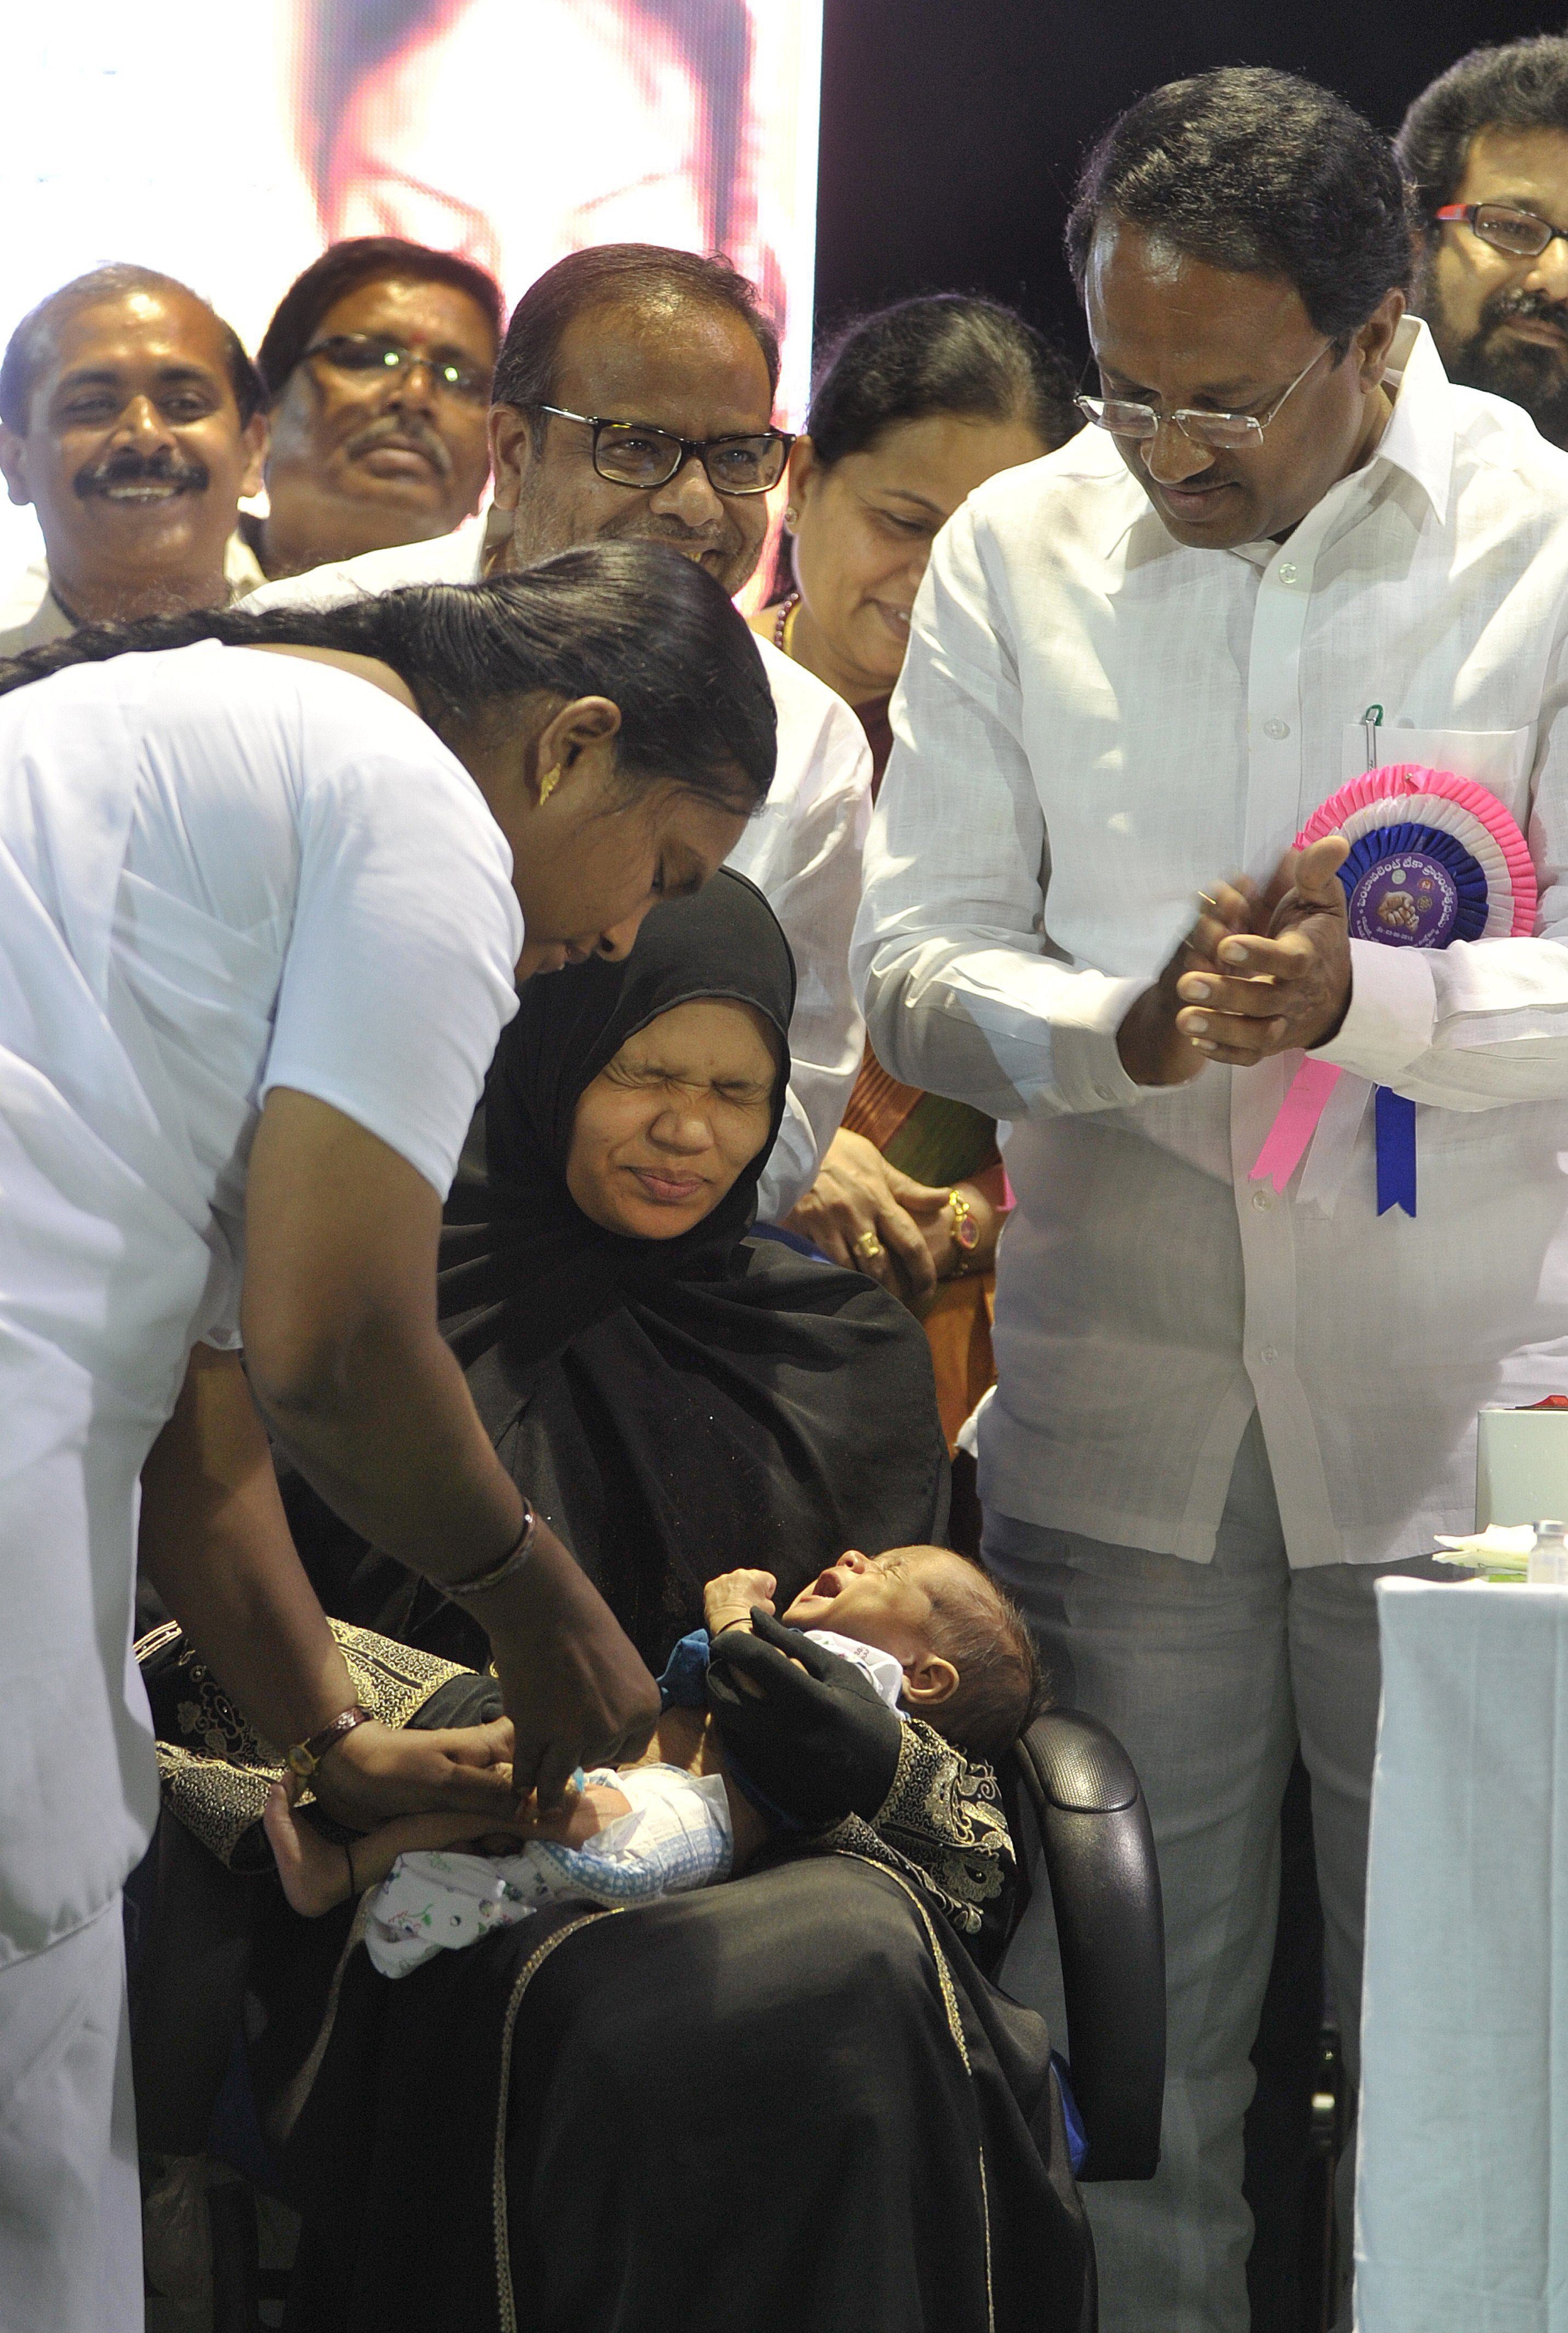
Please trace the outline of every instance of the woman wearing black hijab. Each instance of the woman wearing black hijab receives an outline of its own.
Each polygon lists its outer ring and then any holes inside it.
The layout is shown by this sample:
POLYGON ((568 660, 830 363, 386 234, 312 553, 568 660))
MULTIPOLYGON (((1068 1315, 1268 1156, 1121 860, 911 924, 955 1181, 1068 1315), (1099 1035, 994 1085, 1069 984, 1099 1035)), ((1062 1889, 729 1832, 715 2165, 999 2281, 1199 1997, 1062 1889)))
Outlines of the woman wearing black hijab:
MULTIPOLYGON (((749 1239, 758 1182, 779 1128, 789 1078, 788 1030, 796 979, 788 945, 765 898, 746 878, 726 869, 695 898, 655 909, 625 963, 592 962, 529 985, 502 1042, 447 1209, 439 1285, 442 1320, 502 1462, 576 1556, 655 1671, 677 1637, 701 1622, 703 1581, 742 1562, 777 1573, 779 1607, 848 1546, 872 1552, 939 1537, 945 1521, 947 1468, 926 1342, 905 1311, 862 1275, 808 1262, 776 1242, 749 1239), (636 1037, 695 999, 733 999, 767 1032, 775 1067, 763 1139, 717 1205, 673 1238, 628 1237, 589 1218, 567 1181, 580 1102, 636 1037)), ((297 1539, 329 1611, 480 1667, 484 1638, 466 1614, 349 1536, 309 1503, 293 1502, 297 1539)))
MULTIPOLYGON (((295 2333, 363 2333, 394 2320, 463 2333, 995 2333, 1079 2332, 1093 2276, 1042 2022, 987 1985, 942 1912, 951 1894, 868 1823, 817 1842, 796 1834, 737 1881, 622 1915, 565 1905, 390 1983, 349 1943, 349 1910, 301 1922, 269 1890, 251 1973, 253 2069, 264 2126, 306 2226, 289 2318, 295 2333)), ((742 878, 722 873, 694 902, 655 909, 626 965, 588 964, 533 985, 491 1072, 487 1114, 446 1233, 442 1308, 498 1447, 654 1664, 699 1614, 702 1579, 742 1561, 776 1570, 781 1597, 849 1543, 871 1550, 931 1536, 945 1491, 945 1455, 920 1327, 875 1284, 744 1235, 787 1078, 792 966, 767 902, 742 878), (732 998, 767 1038, 775 1066, 760 1147, 717 1204, 672 1238, 628 1237, 577 1152, 596 1095, 685 1003, 732 998)), ((462 1618, 358 1548, 316 1545, 309 1557, 330 1610, 463 1658, 462 1618)), ((415 1723, 454 1722, 443 1697, 484 1690, 478 1677, 449 1681, 415 1723)), ((906 1791, 893 1803, 932 1823, 932 1778, 906 1791)))

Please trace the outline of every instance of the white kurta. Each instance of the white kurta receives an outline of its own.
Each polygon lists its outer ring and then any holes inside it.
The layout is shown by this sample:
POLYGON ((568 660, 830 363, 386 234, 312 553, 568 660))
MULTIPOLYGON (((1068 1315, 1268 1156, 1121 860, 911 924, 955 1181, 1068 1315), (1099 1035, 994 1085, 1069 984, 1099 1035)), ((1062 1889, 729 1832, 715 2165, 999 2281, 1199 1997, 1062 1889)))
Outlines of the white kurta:
POLYGON ((274 1083, 313 1093, 368 1128, 445 1193, 497 1036, 513 1009, 521 929, 506 847, 473 780, 421 721, 368 683, 301 660, 206 645, 68 671, 0 699, 0 1963, 45 1947, 85 1923, 112 1897, 150 1837, 158 1794, 147 1705, 129 1653, 138 1475, 171 1410, 193 1341, 236 1341, 245 1163, 260 1103, 274 1083))
POLYGON ((941 533, 916 604, 854 950, 877 1055, 895 1075, 1009 1121, 1005 1157, 1018 1201, 999 1253, 995 1330, 999 1384, 980 1426, 981 1493, 991 1509, 1100 1541, 1208 1560, 1244 1429, 1258 1411, 1292 1563, 1402 1560, 1470 1522, 1478 1407, 1532 1401, 1568 1383, 1568 460, 1512 405, 1448 383, 1425 326, 1407 322, 1396 344, 1396 408, 1373 459, 1327 493, 1285 542, 1204 551, 1174 541, 1105 433, 1089 429, 1055 454, 989 480, 941 533), (1536 936, 1406 951, 1353 940, 1354 1000, 1324 1059, 1418 1102, 1419 1216, 1375 1214, 1370 1123, 1334 1215, 1248 1176, 1300 1055, 1241 1070, 1211 1065, 1181 1089, 1139 1089, 1119 1062, 1116 1029, 1193 918, 1198 891, 1238 868, 1267 876, 1314 810, 1368 763, 1367 708, 1382 709, 1375 756, 1455 772, 1490 789, 1527 831, 1542 894, 1536 936))
MULTIPOLYGON (((835 692, 763 639, 757 640, 778 712, 778 769, 764 809, 751 820, 727 863, 762 889, 786 934, 796 963, 798 989, 790 1024, 791 1079, 782 1125, 759 1187, 759 1216, 779 1222, 812 1185, 826 1150, 838 1128, 863 1059, 865 1026, 847 971, 849 944, 860 902, 863 853, 870 819, 871 759, 859 720, 835 692)), ((441 538, 368 553, 266 585, 250 596, 251 606, 322 605, 414 583, 470 581, 479 578, 485 530, 480 518, 441 538)))

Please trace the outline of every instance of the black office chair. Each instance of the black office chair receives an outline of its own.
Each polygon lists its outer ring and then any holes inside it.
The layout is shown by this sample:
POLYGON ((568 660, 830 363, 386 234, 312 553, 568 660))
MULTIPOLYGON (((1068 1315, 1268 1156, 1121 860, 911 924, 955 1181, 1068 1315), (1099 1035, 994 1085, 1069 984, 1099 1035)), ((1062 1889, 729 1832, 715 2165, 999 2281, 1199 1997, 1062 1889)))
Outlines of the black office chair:
POLYGON ((1148 1810, 1132 1761, 1109 1729, 1085 1713, 1059 1707, 1040 1716, 1016 1747, 1012 1769, 1000 1779, 1025 1876, 1012 1925, 1014 1934, 1030 1896, 1028 1836, 1033 1829, 1054 1907, 1063 1978, 1070 2086, 1088 2144, 1077 2175, 1080 2183, 1151 2178, 1159 2162, 1166 2040, 1164 1947, 1161 1888, 1148 1810))

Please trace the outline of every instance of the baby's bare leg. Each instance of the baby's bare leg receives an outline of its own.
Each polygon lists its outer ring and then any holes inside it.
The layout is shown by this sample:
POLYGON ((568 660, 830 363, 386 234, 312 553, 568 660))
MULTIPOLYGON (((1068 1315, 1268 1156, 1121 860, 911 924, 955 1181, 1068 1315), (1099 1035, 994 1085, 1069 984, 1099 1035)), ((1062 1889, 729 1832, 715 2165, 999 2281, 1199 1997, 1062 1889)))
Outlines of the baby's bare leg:
POLYGON ((320 1915, 380 1882, 401 1854, 472 1844, 475 1817, 470 1815, 426 1815, 398 1818, 346 1846, 327 1839, 310 1824, 300 1822, 284 1786, 273 1785, 262 1817, 287 1901, 295 1911, 310 1918, 320 1915))

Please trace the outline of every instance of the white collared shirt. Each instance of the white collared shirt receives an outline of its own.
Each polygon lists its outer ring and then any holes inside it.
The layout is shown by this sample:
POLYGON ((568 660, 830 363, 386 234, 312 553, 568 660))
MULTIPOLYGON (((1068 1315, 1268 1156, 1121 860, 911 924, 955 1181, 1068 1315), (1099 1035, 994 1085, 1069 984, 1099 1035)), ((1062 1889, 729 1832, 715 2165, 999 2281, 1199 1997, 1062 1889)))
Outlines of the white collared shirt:
MULTIPOLYGON (((26 649, 67 637, 76 627, 52 590, 47 556, 41 553, 0 592, 0 661, 20 654, 26 649)), ((262 569, 242 530, 235 528, 225 546, 225 571, 232 600, 240 598, 255 588, 263 580, 262 569)))
POLYGON ((1484 1403, 1526 1403, 1568 1385, 1568 460, 1512 405, 1448 385, 1425 326, 1408 321, 1395 343, 1396 409, 1372 460, 1333 488, 1285 542, 1208 552, 1174 541, 1107 436, 1091 427, 1053 456, 989 481, 943 530, 917 602, 854 953, 877 1056, 898 1076, 998 1115, 1018 1206, 1001 1245, 995 1331, 1000 1385, 980 1423, 982 1496, 1005 1513, 1112 1542, 1208 1560, 1244 1425, 1259 1410, 1293 1564, 1405 1559, 1473 1520, 1475 1415, 1484 1403), (1193 919, 1197 892, 1239 868, 1267 877, 1315 808, 1368 764, 1366 712, 1383 710, 1377 760, 1422 763, 1486 784, 1527 830, 1542 894, 1536 936, 1410 951, 1353 941, 1353 1002, 1324 1059, 1416 1100, 1420 1213, 1376 1215, 1370 1112, 1333 1215, 1248 1176, 1300 1053, 1243 1072, 1210 1065, 1183 1089, 1140 1090, 1121 1069, 1114 1032, 1193 919))
MULTIPOLYGON (((842 1118, 861 1063, 865 1029, 848 974, 848 948, 860 899, 863 853, 870 815, 871 759, 857 717, 835 693, 763 639, 757 639, 778 711, 778 769, 765 806, 751 821, 727 863, 757 884, 775 911, 795 957, 798 990, 790 1025, 791 1080, 781 1128, 760 1185, 760 1219, 779 1222, 810 1186, 842 1118)), ((320 605, 418 582, 474 581, 481 575, 486 522, 483 514, 445 537, 367 554, 266 585, 250 596, 253 606, 320 605)))

